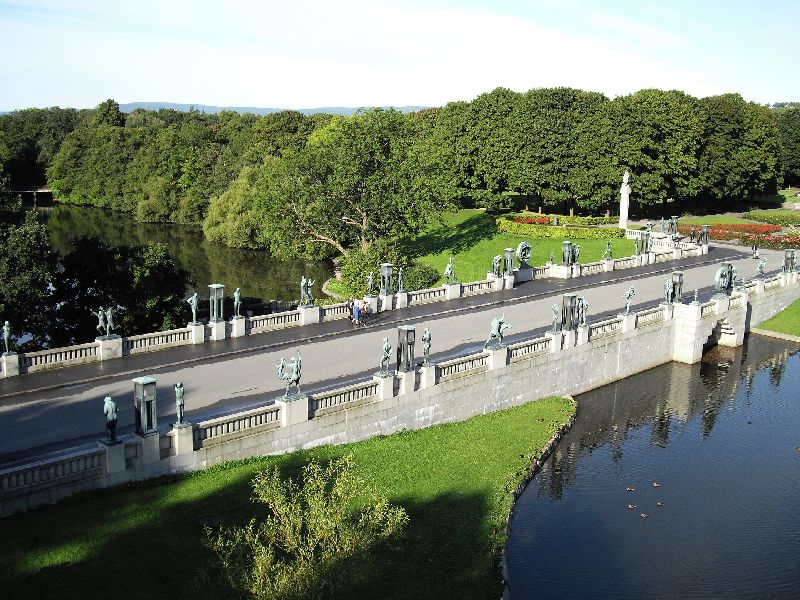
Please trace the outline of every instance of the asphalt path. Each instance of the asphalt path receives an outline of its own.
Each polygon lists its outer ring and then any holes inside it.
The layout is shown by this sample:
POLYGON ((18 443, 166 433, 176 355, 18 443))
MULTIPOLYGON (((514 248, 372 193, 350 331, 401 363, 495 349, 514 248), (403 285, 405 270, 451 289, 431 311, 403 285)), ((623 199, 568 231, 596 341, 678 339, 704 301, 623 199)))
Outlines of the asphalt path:
MULTIPOLYGON (((193 422, 272 402, 283 393, 283 384, 277 378, 275 365, 299 349, 303 357, 302 391, 310 393, 331 389, 369 378, 378 368, 383 336, 396 345, 398 324, 416 324, 419 338, 424 327, 430 327, 434 362, 480 350, 488 335, 490 320, 503 312, 512 327, 506 339, 511 343, 539 335, 550 326, 550 304, 560 304, 562 293, 576 291, 588 298, 590 323, 620 313, 626 289, 632 284, 636 290, 632 311, 656 305, 662 296, 665 273, 683 269, 685 298, 699 288, 701 301, 709 299, 715 271, 722 260, 734 260, 740 278, 750 279, 758 263, 739 247, 714 246, 706 256, 566 280, 549 279, 525 283, 510 290, 375 314, 366 327, 356 328, 341 320, 132 356, 110 361, 25 375, 0 381, 0 468, 31 461, 94 445, 104 434, 103 397, 114 396, 120 409, 118 434, 132 433, 134 419, 132 378, 147 374, 158 378, 159 429, 166 431, 175 416, 173 385, 181 380, 185 387, 186 419, 193 422)), ((783 253, 765 250, 760 253, 768 258, 767 273, 779 270, 783 253)))

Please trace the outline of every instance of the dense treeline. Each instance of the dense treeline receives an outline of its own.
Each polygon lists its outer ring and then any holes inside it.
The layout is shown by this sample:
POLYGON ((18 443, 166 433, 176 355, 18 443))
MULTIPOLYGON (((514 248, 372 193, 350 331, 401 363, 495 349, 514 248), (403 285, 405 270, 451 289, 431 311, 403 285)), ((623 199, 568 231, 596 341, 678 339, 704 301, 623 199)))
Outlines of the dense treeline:
MULTIPOLYGON (((137 110, 125 116, 111 99, 88 113, 57 113, 65 124, 49 142, 32 129, 38 164, 49 164, 48 182, 62 200, 131 212, 138 220, 201 223, 208 238, 233 246, 266 247, 277 255, 320 257, 368 251, 374 242, 417 231, 444 208, 467 204, 500 209, 521 202, 554 210, 574 209, 596 214, 615 207, 622 171, 630 170, 635 212, 673 199, 703 204, 710 210, 723 210, 732 203, 775 191, 784 179, 782 160, 786 162, 787 179, 798 174, 788 140, 796 139, 795 107, 771 109, 730 94, 698 99, 678 91, 645 90, 610 100, 601 94, 566 88, 535 89, 520 94, 500 87, 469 102, 457 102, 407 115, 391 110, 373 109, 348 118, 285 111, 261 117, 245 114, 137 110)), ((7 134, 21 110, 0 122, 7 134)), ((56 108, 39 115, 54 118, 56 108)))
POLYGON ((784 182, 786 186, 800 186, 800 103, 783 103, 785 106, 779 106, 774 110, 782 138, 783 150, 784 182))

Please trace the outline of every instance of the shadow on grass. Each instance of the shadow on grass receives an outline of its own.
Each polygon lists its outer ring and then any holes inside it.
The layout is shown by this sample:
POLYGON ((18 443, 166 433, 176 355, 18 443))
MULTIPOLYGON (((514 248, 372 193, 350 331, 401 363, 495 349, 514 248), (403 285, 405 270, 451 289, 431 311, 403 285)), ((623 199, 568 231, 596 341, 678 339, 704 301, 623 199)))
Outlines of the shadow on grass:
POLYGON ((485 213, 478 213, 455 225, 450 226, 443 225, 419 235, 415 238, 408 238, 403 240, 403 246, 412 258, 428 255, 435 255, 448 250, 454 253, 466 251, 473 247, 477 242, 494 237, 497 232, 495 216, 485 213))
MULTIPOLYGON (((204 545, 204 527, 245 525, 252 517, 265 517, 265 506, 251 501, 251 481, 256 472, 271 465, 280 466, 283 477, 297 477, 312 456, 324 463, 345 453, 342 447, 324 447, 310 453, 286 455, 273 460, 257 459, 214 470, 215 480, 226 479, 225 484, 206 494, 201 479, 192 476, 163 478, 75 496, 57 505, 9 517, 0 522, 0 531, 5 549, 0 562, 0 584, 20 599, 105 598, 119 593, 130 599, 179 598, 214 599, 238 597, 223 581, 212 553, 204 545), (182 495, 194 496, 188 501, 182 495)), ((488 557, 491 532, 487 531, 487 500, 482 494, 443 493, 426 502, 389 495, 390 502, 405 507, 411 519, 403 535, 380 545, 368 559, 360 558, 360 576, 350 579, 338 598, 388 598, 497 597, 500 593, 499 580, 488 557)))

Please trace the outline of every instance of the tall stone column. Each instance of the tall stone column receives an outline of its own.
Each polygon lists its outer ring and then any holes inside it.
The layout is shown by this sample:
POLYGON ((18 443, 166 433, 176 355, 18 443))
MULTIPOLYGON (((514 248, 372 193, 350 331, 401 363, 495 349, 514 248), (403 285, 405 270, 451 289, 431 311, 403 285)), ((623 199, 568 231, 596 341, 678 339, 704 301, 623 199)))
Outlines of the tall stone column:
POLYGON ((620 207, 619 228, 626 229, 627 227, 629 208, 630 193, 631 189, 629 183, 630 173, 626 170, 623 176, 623 182, 620 191, 620 207))

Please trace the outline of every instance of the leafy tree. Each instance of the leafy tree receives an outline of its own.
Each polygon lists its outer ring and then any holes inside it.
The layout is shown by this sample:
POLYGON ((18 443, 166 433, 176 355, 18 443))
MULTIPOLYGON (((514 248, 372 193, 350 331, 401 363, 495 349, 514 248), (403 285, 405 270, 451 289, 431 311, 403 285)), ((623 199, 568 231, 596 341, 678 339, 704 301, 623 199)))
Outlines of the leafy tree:
POLYGON ((107 99, 98 106, 95 112, 93 119, 94 124, 98 126, 105 125, 116 127, 124 126, 125 118, 121 111, 118 103, 112 99, 107 99))
POLYGON ((329 598, 366 571, 371 550, 379 543, 396 536, 409 521, 406 512, 368 489, 356 472, 351 453, 322 466, 314 460, 304 467, 301 479, 284 481, 277 467, 259 473, 253 482, 253 498, 270 509, 268 516, 261 521, 254 519, 245 527, 224 528, 217 532, 206 529, 207 543, 219 559, 224 577, 234 590, 255 598, 285 599, 329 598))
POLYGON ((116 308, 116 322, 123 334, 130 335, 177 328, 185 323, 188 317, 187 306, 183 300, 189 275, 174 263, 165 245, 133 246, 112 247, 95 238, 85 237, 75 242, 73 251, 62 259, 62 270, 55 279, 54 297, 58 307, 51 326, 53 343, 57 345, 83 343, 97 337, 97 319, 89 312, 101 306, 116 308))
POLYGON ((782 158, 784 169, 784 179, 786 185, 800 186, 800 103, 790 103, 794 105, 774 111, 780 131, 783 149, 782 158))
POLYGON ((3 321, 10 321, 14 338, 29 336, 29 340, 19 347, 38 349, 49 343, 49 320, 52 314, 52 283, 56 270, 56 257, 50 249, 47 228, 39 223, 35 211, 29 211, 20 225, 16 223, 18 213, 9 204, 7 195, 0 227, 0 313, 3 321))
POLYGON ((338 253, 346 255, 353 246, 366 252, 375 240, 417 231, 443 207, 444 203, 431 195, 426 188, 405 181, 403 166, 416 139, 417 127, 412 119, 394 110, 373 109, 346 119, 336 120, 311 135, 304 149, 265 163, 255 191, 256 213, 261 225, 260 237, 277 256, 322 256, 338 253))
POLYGON ((209 210, 203 224, 205 236, 210 241, 220 242, 233 247, 257 247, 256 241, 259 229, 259 223, 253 211, 253 187, 258 176, 258 170, 252 167, 245 167, 237 178, 232 182, 227 190, 218 196, 212 197, 210 203, 209 210))

